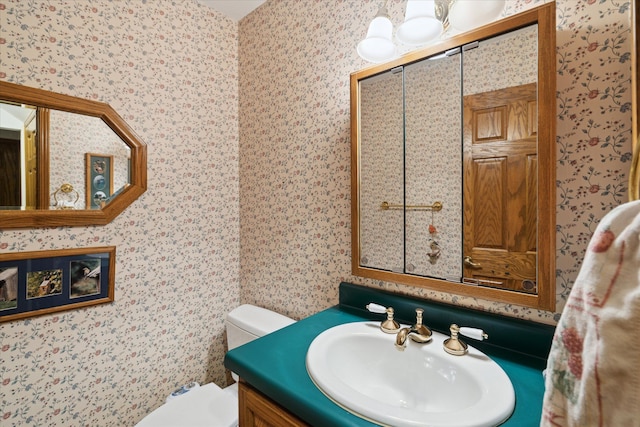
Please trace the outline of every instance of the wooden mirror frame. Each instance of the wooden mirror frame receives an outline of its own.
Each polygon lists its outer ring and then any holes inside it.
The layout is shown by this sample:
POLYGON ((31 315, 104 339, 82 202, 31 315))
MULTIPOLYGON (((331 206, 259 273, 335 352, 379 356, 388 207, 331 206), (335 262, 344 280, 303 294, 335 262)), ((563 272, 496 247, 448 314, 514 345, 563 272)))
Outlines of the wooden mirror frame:
POLYGON ((555 281, 556 247, 555 217, 556 195, 556 74, 555 58, 556 46, 555 2, 551 2, 446 40, 435 45, 407 54, 396 60, 367 68, 351 74, 351 189, 352 221, 352 274, 356 276, 426 288, 438 291, 551 311, 555 309, 556 297, 555 281), (538 200, 537 214, 538 222, 537 274, 538 294, 529 294, 501 289, 475 286, 438 279, 364 267, 360 265, 360 204, 359 195, 360 173, 359 157, 360 149, 359 126, 359 81, 363 79, 440 53, 475 41, 489 38, 534 24, 538 24, 538 154, 539 171, 537 196, 538 200))
MULTIPOLYGON (((147 147, 115 110, 107 104, 6 82, 0 82, 0 101, 4 101, 28 105, 44 109, 57 110, 99 118, 114 131, 131 150, 130 182, 123 191, 101 209, 97 210, 81 210, 71 209, 67 210, 47 209, 21 210, 0 210, 0 229, 70 226, 107 225, 147 190, 147 147)), ((49 124, 43 123, 42 129, 37 129, 38 149, 43 151, 38 155, 43 161, 43 165, 38 165, 38 185, 48 181, 49 172, 48 165, 49 151, 47 130, 49 124)), ((38 120, 46 123, 48 114, 39 113, 38 120)), ((46 200, 48 206, 49 194, 38 195, 40 201, 46 200)), ((49 188, 46 184, 47 192, 49 188)))

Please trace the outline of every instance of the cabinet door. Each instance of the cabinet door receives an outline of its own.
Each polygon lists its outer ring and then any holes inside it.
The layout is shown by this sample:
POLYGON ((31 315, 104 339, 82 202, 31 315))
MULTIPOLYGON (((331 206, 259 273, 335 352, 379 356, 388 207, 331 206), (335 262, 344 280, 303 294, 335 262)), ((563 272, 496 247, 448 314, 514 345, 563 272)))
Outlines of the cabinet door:
POLYGON ((360 265, 383 270, 404 272, 403 249, 404 245, 403 234, 404 219, 402 210, 385 210, 380 208, 383 202, 402 207, 404 189, 403 146, 403 79, 402 68, 398 68, 359 81, 360 97, 360 123, 359 127, 361 144, 359 149, 360 163, 359 171, 361 178, 359 203, 360 207, 360 257, 358 261, 360 265))
POLYGON ((471 148, 466 157, 464 205, 465 229, 464 241, 466 262, 464 267, 465 278, 477 281, 479 285, 501 288, 524 292, 536 292, 536 271, 537 237, 536 222, 537 200, 537 158, 536 83, 524 85, 465 97, 464 104, 468 141, 471 148))
MULTIPOLYGON (((405 272, 417 275, 456 281, 460 283, 462 275, 461 263, 462 221, 462 150, 460 133, 462 126, 461 98, 462 94, 461 56, 459 50, 455 49, 448 54, 436 55, 405 67, 405 186, 404 190, 405 212, 405 272), (444 207, 440 210, 428 208, 438 201, 444 207)), ((400 193, 398 197, 401 201, 404 194, 400 193)))
POLYGON ((288 412, 247 384, 241 381, 239 385, 239 427, 306 427, 308 425, 288 412))

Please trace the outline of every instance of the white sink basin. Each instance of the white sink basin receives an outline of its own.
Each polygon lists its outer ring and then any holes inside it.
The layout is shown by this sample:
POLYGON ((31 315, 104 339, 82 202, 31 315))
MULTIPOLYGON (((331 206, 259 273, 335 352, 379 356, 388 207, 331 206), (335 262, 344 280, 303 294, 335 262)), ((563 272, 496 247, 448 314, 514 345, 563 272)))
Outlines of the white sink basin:
POLYGON ((379 322, 358 322, 340 325, 327 330, 316 337, 309 347, 306 359, 307 370, 312 380, 322 392, 336 403, 356 415, 379 424, 397 427, 410 426, 461 426, 468 427, 495 426, 506 420, 514 412, 515 394, 510 380, 500 366, 480 351, 470 346, 467 354, 463 356, 454 356, 444 352, 442 343, 448 337, 434 331, 432 342, 419 344, 407 339, 407 349, 400 351, 395 347, 395 334, 385 334, 379 328, 379 322))

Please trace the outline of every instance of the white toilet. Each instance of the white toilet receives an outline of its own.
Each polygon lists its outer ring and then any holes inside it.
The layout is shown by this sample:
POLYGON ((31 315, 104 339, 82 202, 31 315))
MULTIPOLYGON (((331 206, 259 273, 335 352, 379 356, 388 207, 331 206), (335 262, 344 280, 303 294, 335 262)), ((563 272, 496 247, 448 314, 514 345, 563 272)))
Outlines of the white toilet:
MULTIPOLYGON (((234 427, 238 425, 238 398, 237 383, 222 389, 212 382, 206 385, 193 387, 189 391, 175 397, 169 396, 166 403, 155 410, 138 423, 135 427, 234 427)), ((225 323, 229 350, 294 323, 292 319, 269 310, 251 305, 245 304, 231 311, 228 315, 225 323)), ((237 375, 232 373, 233 378, 238 381, 237 375)))

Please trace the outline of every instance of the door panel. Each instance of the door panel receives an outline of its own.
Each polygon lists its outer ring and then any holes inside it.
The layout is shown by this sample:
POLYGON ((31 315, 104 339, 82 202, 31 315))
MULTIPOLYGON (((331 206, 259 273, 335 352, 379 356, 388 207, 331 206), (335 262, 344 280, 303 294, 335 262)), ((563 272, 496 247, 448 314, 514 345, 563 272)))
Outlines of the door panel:
POLYGON ((5 131, 5 134, 14 133, 15 137, 8 138, 0 137, 0 207, 5 207, 16 208, 21 206, 21 195, 20 146, 20 132, 15 132, 5 131))
POLYGON ((464 97, 465 133, 465 146, 471 146, 471 151, 465 154, 464 229, 465 262, 464 271, 465 281, 477 283, 482 286, 495 287, 528 292, 536 292, 536 250, 537 234, 536 223, 537 201, 537 134, 536 113, 536 83, 519 86, 464 97))
POLYGON ((35 121, 35 113, 25 125, 24 129, 25 141, 24 145, 25 149, 25 168, 26 172, 25 176, 26 190, 26 209, 36 209, 37 193, 37 148, 35 121))

